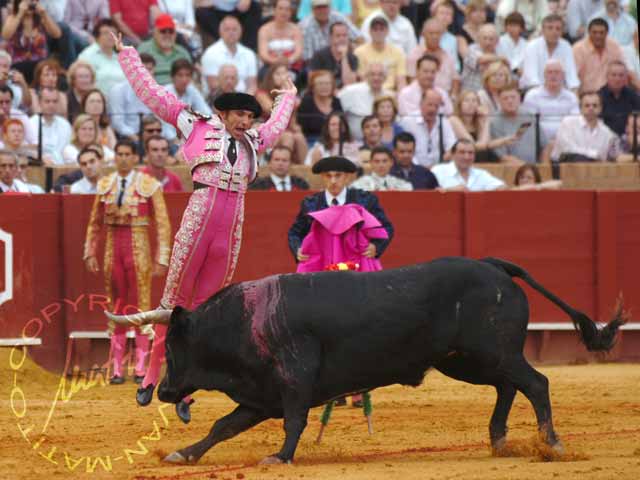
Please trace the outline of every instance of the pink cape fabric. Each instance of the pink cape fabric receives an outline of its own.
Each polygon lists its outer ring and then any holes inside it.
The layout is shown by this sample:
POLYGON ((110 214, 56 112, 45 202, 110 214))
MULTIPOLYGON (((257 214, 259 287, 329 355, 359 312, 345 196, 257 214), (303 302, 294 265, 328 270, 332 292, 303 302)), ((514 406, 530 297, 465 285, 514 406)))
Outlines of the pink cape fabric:
POLYGON ((346 204, 341 206, 330 207, 319 211, 308 213, 314 219, 309 233, 304 239, 301 246, 302 252, 309 256, 309 260, 299 263, 296 272, 301 273, 324 271, 328 266, 334 263, 352 261, 360 265, 359 271, 377 271, 383 268, 378 258, 367 258, 362 255, 372 239, 385 239, 389 237, 379 221, 362 206, 357 204, 346 204))

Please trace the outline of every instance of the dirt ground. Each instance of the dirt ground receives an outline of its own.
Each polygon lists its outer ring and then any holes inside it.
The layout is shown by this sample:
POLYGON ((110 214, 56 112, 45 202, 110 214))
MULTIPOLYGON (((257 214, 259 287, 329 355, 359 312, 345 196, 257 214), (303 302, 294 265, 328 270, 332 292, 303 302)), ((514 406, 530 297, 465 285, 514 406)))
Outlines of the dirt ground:
POLYGON ((315 445, 321 409, 313 410, 298 449, 295 465, 257 466, 260 459, 279 450, 283 437, 281 421, 269 421, 211 449, 196 466, 175 466, 163 463, 161 457, 206 435, 213 421, 231 410, 234 404, 220 393, 198 392, 192 409, 193 419, 189 425, 180 424, 171 405, 162 408, 157 399, 147 408, 139 408, 134 401, 136 385, 129 381, 121 386, 104 386, 100 375, 88 382, 73 384, 38 368, 18 350, 0 350, 0 479, 108 478, 113 479, 244 479, 248 480, 313 479, 419 480, 428 479, 599 479, 636 480, 640 478, 640 365, 596 364, 539 368, 550 380, 555 427, 566 448, 565 456, 552 462, 536 451, 536 425, 531 405, 519 393, 510 416, 509 443, 515 456, 497 458, 491 455, 488 442, 488 423, 496 397, 492 388, 463 384, 430 371, 423 386, 416 389, 394 386, 373 392, 375 434, 369 437, 362 411, 348 407, 336 408, 321 445, 315 445))

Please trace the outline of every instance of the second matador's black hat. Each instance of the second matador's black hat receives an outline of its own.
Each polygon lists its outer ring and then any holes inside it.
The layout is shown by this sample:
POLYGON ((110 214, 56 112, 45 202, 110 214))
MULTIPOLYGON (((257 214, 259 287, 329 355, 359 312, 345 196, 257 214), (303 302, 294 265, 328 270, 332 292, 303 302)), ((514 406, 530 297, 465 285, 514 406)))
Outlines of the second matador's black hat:
POLYGON ((239 110, 243 110, 252 112, 256 118, 262 116, 262 108, 255 98, 251 95, 243 93, 233 92, 235 93, 226 93, 217 97, 214 102, 214 106, 218 111, 239 110))
POLYGON ((351 161, 346 158, 338 156, 324 157, 312 166, 312 172, 315 174, 332 171, 344 172, 349 173, 353 173, 357 171, 356 165, 351 161))

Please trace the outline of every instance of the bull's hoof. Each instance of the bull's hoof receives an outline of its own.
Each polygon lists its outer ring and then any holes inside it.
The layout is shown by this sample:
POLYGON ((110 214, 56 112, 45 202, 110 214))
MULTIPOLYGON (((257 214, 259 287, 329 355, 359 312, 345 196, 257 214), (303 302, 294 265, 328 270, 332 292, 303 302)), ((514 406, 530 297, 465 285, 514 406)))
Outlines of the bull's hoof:
POLYGON ((286 462, 280 458, 274 455, 265 458, 259 462, 259 465, 269 465, 282 464, 286 463, 289 464, 292 462, 288 461, 286 462))
POLYGON ((180 452, 176 451, 165 457, 164 461, 167 462, 177 464, 197 464, 198 459, 191 455, 187 455, 186 457, 182 454, 180 452))
POLYGON ((143 406, 147 406, 152 400, 155 386, 152 384, 150 384, 146 387, 141 387, 137 389, 136 396, 136 401, 138 405, 143 406))
POLYGON ((192 398, 189 402, 182 400, 176 404, 176 413, 177 415, 183 423, 188 424, 191 419, 190 409, 190 405, 195 402, 192 398))
POLYGON ((557 441, 554 445, 551 446, 552 450, 557 454, 560 455, 564 455, 565 451, 564 447, 561 441, 557 441))

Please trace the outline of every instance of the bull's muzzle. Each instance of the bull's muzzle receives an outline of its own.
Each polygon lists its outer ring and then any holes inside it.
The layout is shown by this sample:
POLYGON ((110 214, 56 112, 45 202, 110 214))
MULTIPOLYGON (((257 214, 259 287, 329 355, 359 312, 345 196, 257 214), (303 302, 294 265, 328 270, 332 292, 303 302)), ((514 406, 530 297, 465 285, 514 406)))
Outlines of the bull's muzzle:
POLYGON ((118 324, 130 326, 139 326, 151 324, 163 324, 168 325, 170 321, 172 310, 162 309, 158 309, 154 310, 127 315, 116 315, 106 311, 104 312, 108 319, 118 324))

